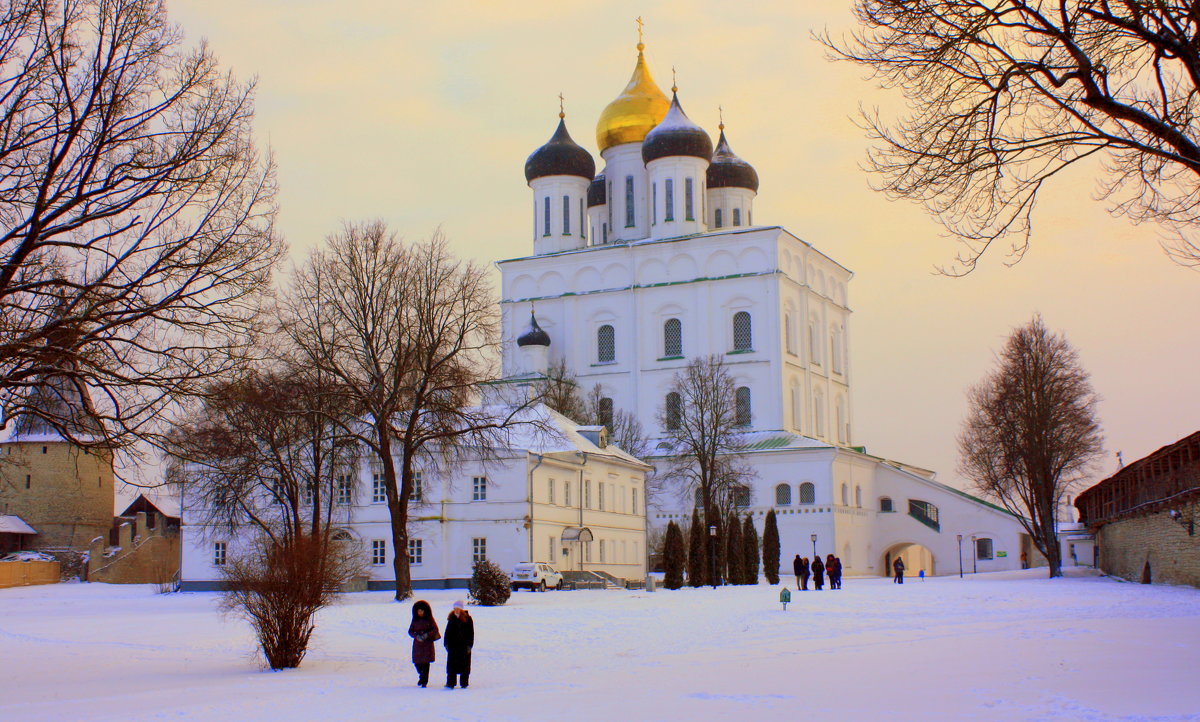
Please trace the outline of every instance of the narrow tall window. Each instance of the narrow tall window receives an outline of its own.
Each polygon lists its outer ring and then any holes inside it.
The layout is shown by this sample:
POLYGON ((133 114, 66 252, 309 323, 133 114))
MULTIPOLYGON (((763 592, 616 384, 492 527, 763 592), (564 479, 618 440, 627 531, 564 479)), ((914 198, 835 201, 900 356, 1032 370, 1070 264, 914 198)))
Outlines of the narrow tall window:
POLYGON ((861 486, 856 485, 855 490, 855 506, 862 508, 862 493, 861 486))
POLYGON ((608 224, 603 222, 602 227, 602 243, 607 245, 608 239, 608 224))
POLYGON ((423 490, 423 481, 422 472, 418 471, 413 471, 412 486, 410 497, 410 501, 419 503, 424 501, 423 490))
POLYGON ((552 563, 556 561, 555 548, 555 538, 551 535, 548 539, 548 550, 547 561, 552 563))
POLYGON ((421 565, 423 561, 423 539, 408 539, 408 555, 410 565, 421 565))
POLYGON ((626 177, 625 188, 625 225, 627 228, 635 226, 634 185, 634 179, 631 175, 626 177))
POLYGON ((694 220, 694 200, 693 195, 694 179, 690 177, 685 179, 685 219, 689 221, 694 220))
POLYGON ((667 430, 679 430, 681 422, 681 396, 676 392, 671 392, 666 395, 664 412, 666 426, 667 430))
POLYGON ((571 488, 570 481, 564 481, 564 486, 563 490, 564 494, 564 506, 571 506, 571 488))
POLYGON ((652 184, 652 225, 656 225, 658 217, 658 201, 657 184, 656 182, 652 184))
POLYGON ((674 202, 673 179, 665 179, 665 196, 664 221, 669 222, 674 221, 674 202))
POLYGON ((550 236, 550 199, 548 196, 544 198, 543 225, 543 236, 550 236))
POLYGON ((752 414, 751 411, 751 393, 748 387, 742 386, 735 389, 735 423, 739 426, 750 426, 752 414))
POLYGON ((810 362, 819 366, 821 362, 820 339, 817 331, 816 318, 810 319, 809 330, 810 362))
POLYGON ((579 214, 581 230, 581 236, 585 241, 588 237, 588 226, 587 217, 585 209, 584 200, 581 198, 579 204, 580 210, 579 214))
POLYGON ((213 553, 213 566, 224 566, 227 561, 227 546, 226 542, 220 541, 214 542, 213 553))
POLYGON ((26 475, 25 484, 25 488, 30 490, 31 486, 31 475, 26 475))
POLYGON ((849 506, 849 499, 848 484, 842 483, 840 489, 841 502, 843 506, 849 506))
POLYGON ((563 234, 565 235, 570 234, 570 220, 569 216, 570 212, 570 199, 568 195, 563 195, 563 234))
POLYGON ((785 313, 784 320, 785 329, 786 349, 789 354, 796 355, 796 339, 795 328, 792 315, 789 313, 785 313))
POLYGON ((605 324, 599 327, 597 334, 597 359, 599 363, 610 363, 615 361, 615 331, 612 325, 605 324))
POLYGON ((733 211, 733 226, 741 226, 741 216, 740 209, 736 208, 733 211))
POLYGON ((638 489, 631 489, 631 514, 639 514, 638 507, 639 500, 638 497, 638 489))
POLYGON ((476 476, 472 478, 472 501, 482 501, 487 499, 487 481, 485 476, 476 476))
POLYGON ((487 542, 486 538, 472 538, 472 562, 477 563, 487 559, 487 542))
POLYGON ((810 505, 815 503, 815 487, 813 483, 809 482, 803 482, 799 488, 799 503, 803 505, 810 505))
POLYGON ((888 497, 880 497, 880 511, 885 513, 889 513, 894 512, 894 508, 892 499, 888 497))
POLYGON ((386 494, 386 482, 383 473, 372 473, 372 503, 385 503, 387 499, 386 494))
POLYGON ((586 480, 584 488, 584 506, 589 509, 592 508, 592 496, 591 492, 592 488, 592 481, 586 480))
POLYGON ((339 505, 348 505, 351 503, 352 489, 352 481, 349 474, 338 475, 336 482, 336 503, 339 505))
POLYGON ((555 495, 556 483, 554 479, 549 479, 547 488, 548 492, 548 503, 554 506, 555 502, 555 495))
POLYGON ((748 312, 740 311, 734 315, 733 322, 733 339, 735 351, 747 351, 752 349, 752 321, 751 316, 748 312))
POLYGON ((605 494, 604 492, 606 484, 602 482, 597 485, 598 499, 598 506, 600 511, 605 511, 605 494))
POLYGON ((681 321, 676 318, 669 318, 664 324, 664 357, 678 357, 683 355, 681 321))
POLYGON ((603 397, 599 399, 598 408, 599 423, 608 428, 610 434, 613 428, 613 400, 609 397, 603 397))
POLYGON ((375 539, 371 543, 371 564, 374 566, 383 566, 386 562, 386 540, 375 539))
POLYGON ((722 228, 723 224, 722 215, 722 209, 717 209, 714 211, 715 217, 715 228, 722 228))
POLYGON ((608 224, 611 228, 613 225, 613 208, 615 202, 612 190, 612 181, 608 179, 605 200, 606 198, 606 204, 608 224))
POLYGON ((605 563, 606 559, 606 546, 604 540, 599 540, 599 563, 605 563))

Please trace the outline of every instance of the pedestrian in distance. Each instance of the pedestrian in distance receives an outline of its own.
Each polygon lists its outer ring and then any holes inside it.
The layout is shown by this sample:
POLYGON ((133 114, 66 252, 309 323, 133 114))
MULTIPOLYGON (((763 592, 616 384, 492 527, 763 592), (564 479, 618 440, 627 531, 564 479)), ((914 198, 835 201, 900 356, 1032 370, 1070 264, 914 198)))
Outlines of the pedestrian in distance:
POLYGON ((419 600, 413 604, 411 621, 408 633, 413 639, 412 654, 412 661, 419 675, 418 686, 423 688, 427 687, 430 664, 435 661, 435 649, 434 642, 442 637, 435 621, 429 603, 423 600, 419 600))
MULTIPOLYGON (((831 588, 840 590, 842 587, 842 566, 840 558, 835 556, 832 560, 833 567, 831 572, 829 572, 831 581, 831 588)), ((829 566, 827 562, 827 573, 829 566)))
POLYGON ((464 690, 468 687, 471 664, 471 657, 474 640, 474 630, 473 621, 463 601, 459 600, 455 602, 446 624, 446 631, 443 638, 443 644, 447 653, 447 677, 446 688, 454 689, 457 682, 464 690))
POLYGON ((903 584, 905 565, 901 557, 897 557, 893 563, 894 577, 894 583, 903 584))
POLYGON ((797 579, 798 590, 807 590, 807 586, 809 574, 809 568, 807 558, 802 558, 798 553, 793 562, 794 573, 797 579))
POLYGON ((815 556, 810 566, 815 589, 820 590, 823 588, 825 567, 819 556, 815 556))
POLYGON ((832 590, 837 589, 837 581, 835 556, 832 554, 828 554, 824 561, 826 575, 828 579, 830 589, 832 590))

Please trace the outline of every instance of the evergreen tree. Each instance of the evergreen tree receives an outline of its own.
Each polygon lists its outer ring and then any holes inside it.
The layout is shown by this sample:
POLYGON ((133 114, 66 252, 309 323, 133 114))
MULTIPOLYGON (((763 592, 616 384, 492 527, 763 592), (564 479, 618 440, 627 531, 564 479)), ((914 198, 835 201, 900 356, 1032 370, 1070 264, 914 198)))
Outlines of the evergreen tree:
POLYGON ((742 534, 743 548, 743 562, 746 584, 756 585, 758 581, 760 565, 759 548, 759 537, 750 514, 747 514, 743 524, 742 534))
POLYGON ((727 572, 726 579, 729 584, 745 584, 745 575, 741 529, 741 525, 734 514, 730 512, 725 525, 726 532, 725 537, 726 564, 727 572))
POLYGON ((488 559, 483 559, 475 563, 468 591, 470 597, 473 601, 482 606, 500 606, 507 602, 511 594, 511 581, 507 573, 496 564, 488 559))
POLYGON ((779 584, 780 544, 777 523, 775 512, 772 508, 766 515, 762 540, 762 550, 763 570, 769 584, 774 585, 779 584))
POLYGON ((694 587, 700 587, 706 585, 708 578, 708 560, 705 529, 700 520, 698 510, 694 508, 689 537, 689 547, 687 564, 688 574, 688 585, 694 587))
POLYGON ((665 573, 664 586, 669 589, 678 589, 683 586, 683 574, 686 561, 683 535, 677 524, 672 520, 668 526, 664 543, 664 563, 665 573))

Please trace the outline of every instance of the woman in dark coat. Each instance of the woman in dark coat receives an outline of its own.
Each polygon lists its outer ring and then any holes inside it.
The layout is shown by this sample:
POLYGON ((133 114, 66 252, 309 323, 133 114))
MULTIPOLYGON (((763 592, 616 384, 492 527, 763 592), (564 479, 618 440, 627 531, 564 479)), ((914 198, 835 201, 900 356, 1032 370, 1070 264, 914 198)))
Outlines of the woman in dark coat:
POLYGON ((413 638, 412 659, 419 675, 418 686, 423 688, 427 686, 430 665, 435 659, 435 649, 434 642, 442 637, 440 633, 429 604, 422 599, 413 604, 411 624, 407 633, 413 638))
POLYGON ((811 571, 813 578, 814 586, 816 590, 820 590, 823 588, 825 567, 819 556, 815 556, 810 566, 811 571))
POLYGON ((806 590, 809 573, 808 562, 806 558, 802 558, 798 553, 793 560, 793 568, 797 581, 798 590, 806 590))
POLYGON ((446 632, 442 641, 447 652, 447 681, 445 686, 450 689, 454 688, 457 681, 465 690, 468 686, 474 637, 473 621, 462 600, 455 602, 446 624, 446 632))

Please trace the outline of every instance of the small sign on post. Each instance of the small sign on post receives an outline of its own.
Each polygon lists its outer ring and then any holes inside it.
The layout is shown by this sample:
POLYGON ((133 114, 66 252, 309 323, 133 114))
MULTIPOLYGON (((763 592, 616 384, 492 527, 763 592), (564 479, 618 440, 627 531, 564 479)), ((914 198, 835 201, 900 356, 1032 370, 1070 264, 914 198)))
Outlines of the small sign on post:
POLYGON ((783 587, 780 593, 779 599, 782 604, 784 612, 787 608, 787 604, 791 601, 791 592, 787 587, 783 587))

